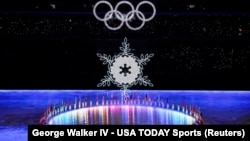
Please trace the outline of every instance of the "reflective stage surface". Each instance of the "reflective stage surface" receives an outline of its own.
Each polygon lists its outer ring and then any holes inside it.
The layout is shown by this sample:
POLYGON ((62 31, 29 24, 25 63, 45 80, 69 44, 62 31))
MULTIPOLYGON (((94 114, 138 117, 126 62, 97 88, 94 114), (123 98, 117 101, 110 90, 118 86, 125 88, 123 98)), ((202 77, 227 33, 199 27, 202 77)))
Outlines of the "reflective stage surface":
MULTIPOLYGON (((95 95, 106 96, 119 96, 121 91, 108 91, 84 90, 86 91, 78 90, 40 90, 42 91, 34 90, 2 90, 0 93, 0 141, 27 141, 27 124, 38 124, 39 120, 50 104, 58 103, 66 99, 74 99, 79 96, 96 98, 95 95)), ((170 102, 179 104, 183 103, 199 107, 202 113, 206 125, 207 124, 216 124, 220 125, 225 124, 250 124, 250 91, 157 91, 159 90, 151 91, 136 91, 130 91, 141 97, 146 95, 157 98, 161 97, 170 102)), ((144 114, 145 118, 140 114, 136 114, 140 116, 135 118, 135 123, 140 119, 142 122, 144 119, 153 123, 163 120, 162 124, 168 124, 169 122, 178 123, 187 123, 190 121, 182 121, 179 119, 173 119, 168 121, 161 117, 163 114, 160 109, 154 109, 152 113, 151 108, 144 108, 139 110, 138 111, 144 114), (159 120, 150 121, 154 117, 159 120)), ((100 113, 96 114, 92 113, 98 120, 111 122, 111 120, 103 120, 103 117, 99 117, 100 113)), ((128 118, 128 114, 129 110, 123 112, 125 116, 120 116, 124 119, 128 118)), ((134 120, 123 120, 127 122, 134 120)), ((91 112, 95 111, 93 108, 91 112)))
POLYGON ((136 106, 130 105, 124 106, 102 106, 87 108, 66 112, 54 117, 50 120, 49 124, 56 125, 91 125, 95 124, 108 125, 155 125, 163 125, 161 124, 168 125, 191 125, 195 123, 195 119, 190 116, 184 114, 180 112, 170 110, 157 107, 136 106))

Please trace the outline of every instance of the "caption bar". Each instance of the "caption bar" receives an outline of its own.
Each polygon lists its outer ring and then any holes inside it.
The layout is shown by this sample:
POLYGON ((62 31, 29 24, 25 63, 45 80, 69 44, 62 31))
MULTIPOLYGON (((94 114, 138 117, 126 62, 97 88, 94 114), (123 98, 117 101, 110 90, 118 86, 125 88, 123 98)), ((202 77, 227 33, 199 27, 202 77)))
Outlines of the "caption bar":
POLYGON ((65 141, 73 139, 76 140, 81 139, 84 137, 110 137, 108 136, 119 137, 131 136, 133 137, 137 136, 142 137, 149 137, 147 136, 156 137, 164 137, 182 139, 190 139, 190 137, 200 139, 209 139, 209 138, 213 139, 217 137, 228 137, 233 138, 231 137, 237 138, 243 140, 249 140, 248 137, 250 126, 237 125, 227 126, 223 125, 213 126, 201 125, 203 126, 195 125, 187 125, 183 126, 181 125, 177 126, 169 125, 162 125, 158 126, 154 125, 149 126, 131 125, 132 126, 126 125, 122 126, 112 125, 78 125, 74 126, 62 125, 30 125, 28 129, 28 135, 29 141, 34 141, 40 138, 44 139, 48 139, 51 141, 61 139, 65 140, 65 141))

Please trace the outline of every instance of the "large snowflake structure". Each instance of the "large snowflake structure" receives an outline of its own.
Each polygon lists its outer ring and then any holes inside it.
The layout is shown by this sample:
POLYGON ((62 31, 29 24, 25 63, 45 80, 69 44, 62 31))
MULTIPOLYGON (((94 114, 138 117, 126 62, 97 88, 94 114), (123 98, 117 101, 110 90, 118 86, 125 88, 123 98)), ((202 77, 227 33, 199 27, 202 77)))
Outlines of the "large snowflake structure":
POLYGON ((143 76, 142 69, 143 71, 143 66, 147 64, 154 55, 155 54, 144 54, 146 55, 140 54, 140 58, 136 57, 133 53, 131 53, 130 45, 127 41, 127 38, 125 37, 121 47, 120 46, 121 53, 112 57, 111 55, 97 53, 97 55, 103 63, 103 65, 108 65, 108 69, 107 73, 101 81, 97 86, 97 87, 101 87, 110 86, 111 84, 115 84, 123 90, 127 90, 131 87, 138 84, 140 85, 153 87, 153 85, 149 79, 148 80, 148 76, 143 76))

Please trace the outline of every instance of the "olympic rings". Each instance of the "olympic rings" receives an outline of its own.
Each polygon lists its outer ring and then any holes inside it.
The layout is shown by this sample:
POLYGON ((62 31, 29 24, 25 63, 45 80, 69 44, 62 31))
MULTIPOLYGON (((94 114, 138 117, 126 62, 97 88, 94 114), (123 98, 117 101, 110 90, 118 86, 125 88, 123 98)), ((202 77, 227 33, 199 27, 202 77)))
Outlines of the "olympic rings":
POLYGON ((156 9, 154 5, 154 4, 149 1, 143 1, 138 4, 135 8, 131 2, 123 0, 123 1, 118 2, 114 9, 111 3, 105 0, 101 0, 94 5, 93 9, 93 13, 96 19, 103 22, 108 29, 113 30, 119 30, 124 24, 125 23, 127 27, 131 30, 140 30, 145 24, 145 22, 147 22, 151 20, 155 17, 156 13, 156 9), (107 12, 106 13, 103 18, 99 17, 97 14, 96 10, 99 5, 102 5, 100 4, 104 4, 108 6, 110 10, 107 12), (139 10, 142 5, 144 5, 146 4, 152 7, 153 11, 152 15, 148 18, 146 18, 144 14, 139 10), (132 27, 129 23, 135 16, 142 22, 138 27, 132 27), (113 18, 113 16, 121 22, 118 26, 114 27, 110 26, 107 22, 113 18), (122 5, 128 5, 131 9, 129 12, 125 14, 119 11, 118 8, 122 5))

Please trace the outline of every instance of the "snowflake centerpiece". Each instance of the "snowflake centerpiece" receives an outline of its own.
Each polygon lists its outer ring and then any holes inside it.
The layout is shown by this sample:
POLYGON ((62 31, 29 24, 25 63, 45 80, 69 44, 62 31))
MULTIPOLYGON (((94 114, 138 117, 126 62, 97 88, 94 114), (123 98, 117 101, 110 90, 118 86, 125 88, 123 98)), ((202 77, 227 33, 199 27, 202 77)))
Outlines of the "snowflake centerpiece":
POLYGON ((107 73, 101 81, 97 86, 98 87, 102 87, 109 86, 112 84, 114 84, 121 88, 124 91, 133 86, 138 84, 140 85, 153 87, 153 85, 149 79, 148 80, 148 76, 143 76, 142 69, 143 71, 143 66, 147 64, 154 55, 155 54, 144 54, 146 55, 140 54, 140 58, 136 57, 133 53, 131 53, 130 45, 127 41, 127 38, 125 37, 121 47, 120 46, 121 53, 112 57, 109 55, 97 53, 97 55, 103 63, 103 65, 108 65, 108 69, 107 73))

